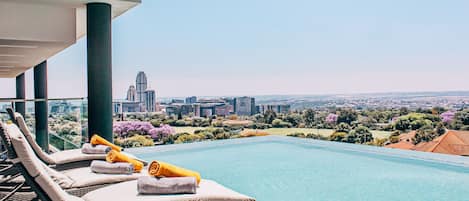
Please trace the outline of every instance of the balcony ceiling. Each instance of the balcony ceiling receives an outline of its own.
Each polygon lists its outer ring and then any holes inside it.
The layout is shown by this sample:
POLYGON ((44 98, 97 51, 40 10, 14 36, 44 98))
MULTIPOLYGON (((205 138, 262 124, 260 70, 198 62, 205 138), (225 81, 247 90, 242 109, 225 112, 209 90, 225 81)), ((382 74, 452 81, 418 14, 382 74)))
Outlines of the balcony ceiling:
POLYGON ((117 17, 140 3, 142 0, 34 0, 0 0, 0 78, 13 78, 72 45, 80 38, 86 35, 86 4, 92 2, 104 2, 112 5, 112 14, 113 18, 117 17))

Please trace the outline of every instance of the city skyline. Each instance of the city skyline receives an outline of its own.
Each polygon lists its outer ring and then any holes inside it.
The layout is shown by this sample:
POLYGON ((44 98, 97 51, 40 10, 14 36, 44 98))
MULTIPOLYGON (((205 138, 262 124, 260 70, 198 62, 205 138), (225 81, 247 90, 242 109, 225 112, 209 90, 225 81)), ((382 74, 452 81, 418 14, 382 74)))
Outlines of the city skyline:
MULTIPOLYGON (((367 0, 354 1, 322 2, 296 0, 288 4, 277 1, 258 0, 236 2, 214 2, 208 1, 170 2, 148 1, 125 14, 113 22, 113 98, 124 97, 129 83, 133 83, 134 75, 140 71, 145 71, 161 97, 210 96, 229 96, 287 94, 336 94, 347 93, 443 91, 468 90, 469 80, 465 79, 465 74, 469 73, 466 56, 469 51, 468 28, 465 21, 469 2, 455 1, 451 4, 435 1, 415 1, 411 3, 401 0, 390 3, 367 0), (244 16, 234 15, 242 10, 244 16)), ((76 44, 48 60, 49 76, 49 98, 74 97, 86 97, 86 40, 81 39, 76 44)), ((0 97, 14 97, 14 79, 0 79, 0 84, 5 87, 0 93, 0 97)), ((26 72, 27 98, 33 98, 32 72, 26 72)))

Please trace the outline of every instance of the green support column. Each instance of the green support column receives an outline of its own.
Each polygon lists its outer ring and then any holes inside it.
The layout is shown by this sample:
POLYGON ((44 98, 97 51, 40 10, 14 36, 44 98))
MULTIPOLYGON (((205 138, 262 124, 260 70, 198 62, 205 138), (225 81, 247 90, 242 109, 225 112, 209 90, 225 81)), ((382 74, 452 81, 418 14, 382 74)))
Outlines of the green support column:
MULTIPOLYGON (((16 77, 16 99, 21 99, 24 101, 25 99, 25 77, 24 72, 16 77)), ((16 112, 20 113, 24 118, 25 115, 25 102, 19 102, 15 102, 15 108, 16 112)))
POLYGON ((112 69, 111 46, 111 5, 104 3, 89 3, 87 6, 87 56, 88 96, 88 136, 90 137, 95 134, 97 134, 112 142, 113 138, 112 128, 113 124, 112 114, 112 69))
POLYGON ((35 101, 35 127, 36 141, 43 150, 48 151, 49 140, 48 133, 48 119, 47 86, 47 60, 34 67, 34 93, 35 99, 42 99, 35 101))

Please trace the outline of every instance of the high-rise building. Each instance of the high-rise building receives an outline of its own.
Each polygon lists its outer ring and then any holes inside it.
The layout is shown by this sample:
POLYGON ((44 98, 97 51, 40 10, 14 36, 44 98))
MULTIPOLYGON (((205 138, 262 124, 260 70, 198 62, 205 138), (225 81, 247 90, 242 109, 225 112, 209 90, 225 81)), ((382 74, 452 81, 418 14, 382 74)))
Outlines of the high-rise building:
POLYGON ((147 79, 146 74, 142 71, 141 71, 137 74, 136 81, 136 85, 137 99, 136 101, 144 104, 145 100, 145 94, 144 94, 147 89, 147 79))
POLYGON ((243 96, 245 97, 238 97, 234 99, 234 108, 235 114, 239 115, 240 116, 248 116, 253 115, 256 113, 255 98, 249 97, 243 96))
POLYGON ((185 103, 188 104, 193 104, 197 102, 197 97, 195 96, 190 96, 192 97, 188 97, 185 99, 185 103))
POLYGON ((183 104, 184 102, 184 100, 182 99, 171 99, 171 103, 174 104, 174 103, 183 104))
POLYGON ((290 112, 291 108, 292 107, 288 104, 275 104, 271 105, 259 105, 257 106, 258 110, 258 112, 263 114, 268 110, 269 110, 273 111, 277 113, 281 113, 285 114, 290 112))
POLYGON ((134 85, 130 85, 128 90, 127 93, 126 100, 128 101, 135 102, 136 100, 137 93, 136 89, 134 85))
POLYGON ((155 90, 146 90, 144 93, 144 102, 145 108, 147 112, 155 112, 156 110, 156 95, 155 90))
POLYGON ((216 105, 215 108, 215 115, 220 116, 227 116, 231 114, 233 110, 233 106, 228 104, 224 104, 220 105, 216 105))
POLYGON ((138 102, 124 101, 114 101, 113 104, 113 112, 117 114, 132 112, 140 112, 140 105, 138 102))

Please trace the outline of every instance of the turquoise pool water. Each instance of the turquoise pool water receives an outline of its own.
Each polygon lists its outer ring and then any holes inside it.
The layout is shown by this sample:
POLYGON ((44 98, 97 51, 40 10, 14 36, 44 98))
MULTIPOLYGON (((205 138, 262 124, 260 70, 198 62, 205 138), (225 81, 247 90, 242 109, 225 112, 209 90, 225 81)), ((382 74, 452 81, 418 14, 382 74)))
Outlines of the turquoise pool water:
POLYGON ((141 149, 135 152, 138 156, 148 160, 159 160, 169 162, 184 167, 199 171, 204 178, 211 179, 239 192, 253 197, 260 201, 271 201, 344 200, 353 201, 376 200, 405 200, 420 201, 443 200, 469 200, 469 168, 388 155, 387 153, 379 154, 372 153, 358 145, 342 145, 338 143, 331 143, 335 148, 330 148, 326 145, 314 145, 317 143, 302 143, 296 140, 283 140, 283 137, 275 140, 232 140, 237 143, 226 142, 219 144, 213 142, 194 145, 178 145, 174 146, 148 149, 141 149), (356 150, 347 149, 355 146, 356 150))

